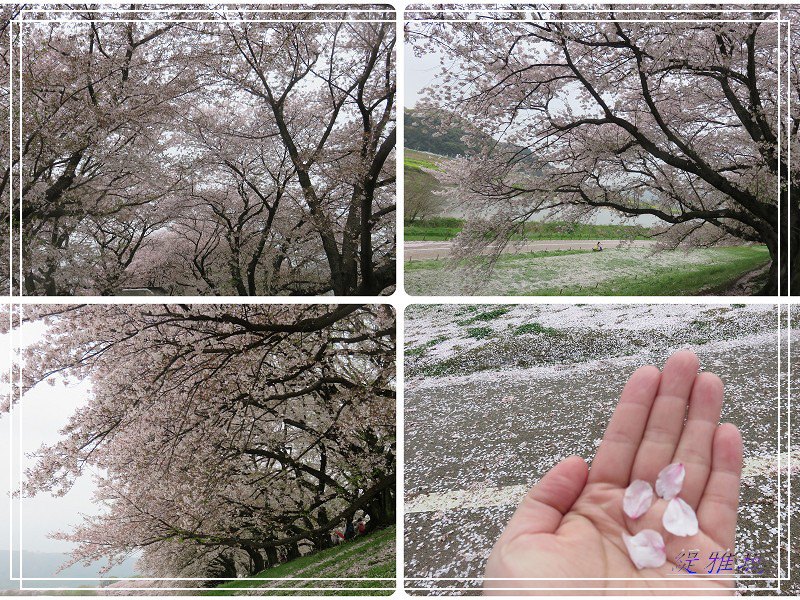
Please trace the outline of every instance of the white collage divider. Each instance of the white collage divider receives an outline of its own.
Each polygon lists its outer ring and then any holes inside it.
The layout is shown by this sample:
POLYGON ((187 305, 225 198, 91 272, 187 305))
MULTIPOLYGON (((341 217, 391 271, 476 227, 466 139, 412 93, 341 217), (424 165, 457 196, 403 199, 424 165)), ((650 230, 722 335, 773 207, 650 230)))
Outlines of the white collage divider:
MULTIPOLYGON (((58 304, 75 302, 95 304, 157 304, 167 302, 177 302, 199 304, 229 303, 234 304, 254 304, 363 303, 383 303, 391 305, 395 309, 397 326, 397 452, 398 492, 396 496, 397 522, 397 574, 389 589, 398 589, 400 595, 409 596, 406 590, 419 592, 440 591, 461 591, 464 587, 447 587, 429 588, 408 584, 417 581, 483 581, 483 578, 407 578, 403 577, 404 551, 403 489, 404 485, 404 373, 403 356, 405 309, 412 304, 560 304, 565 303, 608 304, 729 304, 733 301, 757 304, 776 304, 777 299, 751 298, 721 299, 717 297, 609 297, 579 296, 551 298, 510 297, 506 296, 469 297, 451 296, 410 296, 404 290, 404 253, 402 236, 403 224, 402 206, 399 202, 396 216, 397 230, 397 288, 393 295, 379 298, 361 296, 331 299, 307 297, 277 297, 261 298, 188 296, 163 298, 155 297, 94 297, 68 298, 24 297, 20 288, 19 294, 8 298, 10 327, 20 317, 26 305, 43 304, 58 304)), ((399 139, 403 139, 404 56, 405 50, 402 41, 405 8, 410 5, 421 6, 416 2, 390 2, 396 13, 396 27, 398 43, 396 47, 397 75, 397 97, 401 99, 396 110, 399 139)), ((9 565, 12 580, 19 581, 21 591, 78 591, 87 589, 78 587, 49 588, 24 586, 24 581, 41 581, 42 578, 22 577, 22 515, 17 504, 19 522, 16 530, 17 538, 15 543, 14 511, 15 505, 13 500, 9 500, 10 548, 19 550, 19 571, 16 578, 12 551, 9 565)), ((21 404, 12 404, 8 428, 11 447, 9 463, 9 489, 21 489, 22 481, 20 446, 14 451, 14 435, 18 436, 21 444, 22 434, 22 411, 21 404), (12 467, 15 455, 20 461, 19 470, 12 467)), ((20 111, 18 124, 13 122, 13 103, 15 99, 21 107, 22 92, 22 64, 17 57, 19 70, 18 75, 19 82, 15 82, 13 65, 14 51, 12 42, 12 58, 9 76, 10 95, 12 108, 9 112, 9 154, 13 153, 13 133, 15 126, 20 139, 20 158, 22 154, 22 115, 20 111), (19 87, 15 89, 14 83, 18 83, 19 87)), ((791 445, 791 388, 787 387, 787 415, 782 419, 780 400, 778 404, 778 421, 779 425, 778 454, 780 460, 781 446, 784 441, 781 436, 782 426, 785 421, 785 442, 788 451, 791 445)), ((788 333, 790 328, 793 301, 780 300, 778 320, 779 387, 783 364, 781 360, 781 307, 786 307, 787 316, 786 325, 788 333)), ((396 152, 397 195, 400 200, 404 193, 403 175, 404 147, 399 143, 396 152)), ((540 591, 571 591, 578 592, 594 590, 618 591, 629 591, 633 588, 619 588, 602 586, 597 588, 529 588, 540 591)), ((791 576, 791 546, 787 553, 787 577, 752 578, 767 581, 778 581, 778 587, 757 589, 780 591, 780 582, 791 576)), ((383 578, 285 578, 289 580, 309 581, 335 580, 387 580, 383 578)), ((786 487, 788 491, 784 507, 791 504, 791 455, 790 451, 786 487)), ((153 591, 197 591, 196 587, 166 587, 148 588, 153 591)), ((778 521, 779 537, 782 530, 780 511, 781 503, 781 470, 779 464, 779 512, 778 521)), ((10 334, 10 358, 11 362, 19 342, 10 334)), ((157 581, 181 581, 203 579, 199 578, 145 578, 157 581)), ((329 592, 337 588, 328 587, 302 588, 308 591, 329 592)), ((696 591, 696 588, 648 588, 637 588, 649 591, 655 589, 696 591)), ((791 524, 787 510, 786 523, 787 539, 791 539, 791 524)), ((785 359, 791 387, 791 355, 785 359)), ((375 591, 382 588, 357 588, 345 588, 349 591, 375 591)), ((334 0, 321 0, 317 5, 341 5, 334 0)), ((14 244, 10 244, 8 259, 13 266, 14 244)), ((376 4, 358 0, 347 4, 371 6, 376 4)), ((791 166, 791 144, 786 143, 787 160, 791 166)), ((296 586, 266 590, 283 591, 297 591, 296 586)), ((791 94, 787 94, 786 117, 790 114, 790 102, 791 94)), ((169 5, 189 4, 191 0, 179 0, 169 5)), ((115 588, 121 591, 143 591, 139 588, 115 588)), ((787 335, 787 349, 791 354, 791 335, 787 335)), ((21 24, 28 20, 15 21, 21 36, 22 32, 21 24)), ((9 203, 13 208, 13 189, 9 190, 9 203)), ((13 41, 13 24, 9 29, 9 42, 13 41)), ((22 281, 22 271, 20 263, 18 275, 21 289, 22 281)), ((13 216, 9 215, 9 232, 13 227, 13 216)), ((789 21, 779 20, 784 24, 791 35, 789 21)), ((664 10, 659 12, 690 12, 686 10, 664 10)), ((64 578, 64 581, 77 581, 86 578, 64 578)), ((497 588, 499 590, 518 591, 518 588, 497 588)), ((22 190, 22 173, 20 168, 19 189, 22 190)), ((250 12, 267 13, 271 11, 254 9, 250 12)), ((90 580, 106 579, 116 581, 121 578, 94 578, 90 580)), ((21 264, 22 247, 20 238, 19 259, 21 264)), ((66 4, 79 4, 78 0, 69 0, 66 4)), ((323 12, 332 13, 335 9, 319 9, 323 12)), ((21 201, 20 197, 20 227, 19 234, 21 239, 21 201)), ((15 374, 10 370, 9 375, 13 384, 15 374)), ((205 9, 188 9, 202 14, 205 9)), ((576 22, 597 22, 593 18, 576 22)), ((264 588, 237 588, 254 591, 264 588)), ((263 578, 254 580, 274 580, 282 578, 263 578)), ((787 73, 787 82, 790 82, 791 73, 787 73)), ((169 19, 155 19, 160 23, 169 19)), ((780 560, 782 552, 779 547, 778 554, 780 560)), ((727 10, 723 12, 736 12, 736 9, 727 10)), ((163 8, 151 10, 164 12, 163 8)), ((649 8, 646 12, 658 12, 649 8)), ((627 578, 611 578, 616 581, 627 578)), ((577 9, 564 12, 579 12, 577 9)), ((593 8, 582 12, 593 12, 593 8)), ((15 393, 12 385, 10 393, 15 393)), ((285 9, 277 12, 290 12, 285 9)), ((517 578, 527 580, 536 578, 517 578)), ((749 12, 747 8, 740 12, 749 12)), ((676 578, 658 578, 671 580, 676 578)))

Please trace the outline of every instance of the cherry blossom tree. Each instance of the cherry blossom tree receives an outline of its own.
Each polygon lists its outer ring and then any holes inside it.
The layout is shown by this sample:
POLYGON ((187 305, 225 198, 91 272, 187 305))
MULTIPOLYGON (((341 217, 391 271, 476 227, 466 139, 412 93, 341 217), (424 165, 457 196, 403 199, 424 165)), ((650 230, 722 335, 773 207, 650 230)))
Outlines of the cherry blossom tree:
POLYGON ((167 149, 157 126, 162 119, 169 119, 175 107, 170 101, 187 90, 194 78, 187 68, 172 72, 174 46, 166 37, 172 25, 126 23, 120 26, 91 22, 85 26, 56 22, 25 27, 21 35, 22 76, 22 157, 22 248, 23 286, 26 294, 74 294, 87 290, 108 294, 107 284, 117 281, 139 246, 166 214, 155 205, 173 191, 177 183, 159 159, 167 149), (105 282, 98 281, 94 268, 102 269, 105 282))
POLYGON ((428 92, 428 106, 445 107, 476 124, 495 141, 474 149, 474 154, 451 162, 443 178, 473 222, 459 239, 466 254, 491 241, 505 243, 520 224, 538 212, 576 219, 609 208, 624 216, 653 215, 664 224, 657 236, 667 246, 753 242, 767 245, 772 260, 763 294, 777 294, 779 282, 787 292, 789 191, 795 203, 800 193, 796 171, 789 173, 786 155, 787 139, 796 144, 797 113, 785 118, 787 92, 796 105, 798 87, 781 87, 783 114, 779 124, 778 74, 785 83, 789 60, 785 25, 779 26, 777 13, 762 6, 743 13, 699 7, 672 13, 633 11, 623 5, 584 12, 559 12, 549 5, 526 5, 469 12, 447 4, 455 12, 439 13, 437 7, 412 13, 406 30, 418 53, 439 53, 446 68, 428 92))
POLYGON ((234 59, 241 65, 241 69, 226 77, 233 80, 241 89, 261 100, 272 113, 279 135, 292 161, 310 220, 318 233, 330 270, 333 291, 339 295, 353 289, 373 294, 394 282, 394 267, 390 240, 384 236, 373 240, 375 226, 394 214, 394 197, 387 198, 384 189, 393 189, 395 177, 392 158, 395 142, 394 23, 389 21, 367 26, 343 22, 324 29, 313 23, 306 25, 289 24, 266 28, 259 24, 233 23, 228 28, 234 59), (330 205, 343 217, 333 220, 330 205), (356 56, 356 61, 341 58, 356 56), (316 93, 308 93, 309 85, 316 93))
POLYGON ((14 51, 22 57, 21 150, 17 166, 22 172, 21 205, 22 281, 14 283, 27 295, 117 294, 142 286, 158 293, 226 295, 316 294, 378 294, 394 285, 394 213, 395 77, 393 10, 331 11, 281 12, 282 7, 257 6, 268 18, 246 6, 202 5, 158 12, 162 19, 142 20, 144 6, 125 11, 112 8, 90 10, 69 6, 38 11, 10 24, 17 38, 14 51), (55 20, 30 23, 32 17, 55 20))
MULTIPOLYGON (((783 58, 788 67, 788 79, 785 83, 786 94, 784 102, 789 101, 787 105, 791 111, 786 126, 788 138, 785 146, 792 156, 796 157, 800 151, 800 141, 797 134, 800 129, 800 106, 797 101, 800 96, 800 63, 797 59, 800 54, 800 42, 797 35, 792 34, 789 41, 784 50, 789 55, 783 58)), ((788 172, 791 192, 788 207, 788 218, 789 222, 788 231, 790 264, 795 265, 790 274, 790 293, 795 296, 800 286, 797 264, 800 264, 800 198, 796 195, 798 174, 796 165, 788 172)), ((791 6, 785 8, 783 12, 787 19, 791 21, 792 31, 796 31, 800 18, 800 11, 791 6)))
POLYGON ((193 159, 188 164, 175 167, 185 169, 184 178, 190 185, 179 213, 171 219, 167 227, 156 234, 159 243, 155 249, 139 255, 129 269, 131 278, 139 287, 160 288, 170 293, 259 295, 265 294, 301 293, 310 289, 326 290, 326 264, 323 256, 305 253, 315 243, 315 234, 293 183, 295 170, 288 153, 269 124, 269 117, 253 105, 250 110, 224 117, 221 111, 196 110, 188 115, 182 129, 184 147, 191 149, 193 159), (242 136, 258 142, 250 145, 241 145, 242 136), (175 248, 168 252, 160 252, 165 246, 175 248))
POLYGON ((104 510, 57 537, 77 543, 72 560, 88 562, 104 558, 110 567, 140 550, 142 572, 152 576, 227 577, 256 572, 305 551, 329 546, 332 529, 365 512, 372 528, 394 523, 395 457, 395 323, 392 308, 380 305, 112 305, 24 307, 23 322, 42 321, 47 324, 45 337, 24 349, 21 397, 34 386, 89 378, 92 394, 74 414, 58 442, 40 447, 37 465, 27 473, 26 494, 65 494, 80 475, 93 474, 97 483, 95 495, 104 510))
POLYGON ((11 62, 10 45, 7 41, 10 33, 9 24, 12 18, 19 14, 19 5, 7 5, 0 8, 0 39, 7 42, 0 42, 0 109, 0 151, 3 157, 3 165, 0 176, 0 254, 3 258, 0 262, 0 270, 1 290, 3 295, 10 295, 10 259, 9 255, 10 247, 9 215, 10 207, 9 194, 13 185, 12 170, 16 162, 11 152, 8 125, 12 116, 11 108, 11 91, 9 87, 9 74, 12 67, 11 62))

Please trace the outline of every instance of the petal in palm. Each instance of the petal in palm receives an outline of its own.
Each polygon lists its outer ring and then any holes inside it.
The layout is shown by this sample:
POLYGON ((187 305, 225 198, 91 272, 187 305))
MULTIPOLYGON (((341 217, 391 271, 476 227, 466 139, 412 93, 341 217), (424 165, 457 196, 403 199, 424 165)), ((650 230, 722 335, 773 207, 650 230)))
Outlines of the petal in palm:
POLYGON ((573 456, 557 464, 530 490, 498 540, 487 563, 485 591, 507 594, 509 588, 550 589, 584 587, 617 594, 626 589, 640 594, 651 588, 670 587, 733 591, 734 579, 685 578, 663 581, 652 580, 678 574, 677 557, 690 549, 702 556, 733 551, 742 463, 742 441, 737 428, 730 424, 719 425, 723 394, 722 380, 710 373, 698 373, 698 358, 691 352, 681 351, 669 358, 661 372, 653 366, 641 367, 629 378, 590 469, 582 458, 573 456), (626 497, 626 490, 637 480, 656 487, 657 496, 649 500, 643 483, 626 497), (640 551, 635 565, 628 550, 632 541, 640 551), (663 539, 664 563, 658 561, 659 545, 656 534, 663 539), (692 515, 696 515, 697 526, 693 526, 692 515))

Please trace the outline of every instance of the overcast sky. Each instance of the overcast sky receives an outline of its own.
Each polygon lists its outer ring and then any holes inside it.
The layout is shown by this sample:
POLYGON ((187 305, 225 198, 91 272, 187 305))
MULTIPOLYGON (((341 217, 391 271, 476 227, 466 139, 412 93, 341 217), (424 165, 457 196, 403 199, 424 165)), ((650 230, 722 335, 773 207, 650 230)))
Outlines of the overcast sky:
POLYGON ((420 99, 420 93, 424 87, 433 82, 440 69, 439 61, 440 57, 438 53, 428 54, 421 58, 415 56, 412 45, 406 43, 404 47, 405 55, 405 76, 404 80, 405 90, 405 108, 413 108, 420 99))
MULTIPOLYGON (((59 382, 54 386, 42 383, 31 391, 14 410, 14 444, 20 443, 23 455, 22 468, 31 467, 36 460, 29 456, 43 444, 53 443, 60 438, 58 433, 78 407, 87 401, 90 388, 88 382, 76 382, 66 387, 59 382)), ((21 502, 22 512, 22 549, 32 551, 63 552, 71 550, 73 545, 67 542, 48 539, 49 533, 67 528, 71 524, 81 522, 80 513, 90 514, 97 513, 97 508, 91 502, 94 485, 90 476, 83 476, 66 496, 55 498, 46 493, 32 498, 23 498, 21 502)), ((0 549, 10 549, 9 514, 10 500, 7 492, 10 484, 8 474, 4 473, 0 487, 3 491, 2 517, 0 521, 0 549)), ((3 413, 0 417, 0 464, 9 465, 11 416, 3 413)), ((40 324, 23 326, 23 343, 30 343, 41 335, 43 328, 40 324)), ((0 351, 0 368, 7 372, 9 360, 8 352, 0 351)), ((0 335, 0 348, 8 349, 9 337, 0 335)), ((15 536, 19 534, 20 529, 15 521, 14 528, 15 536)), ((14 469, 20 468, 14 452, 14 469)), ((12 546, 14 550, 19 550, 16 539, 12 546)), ((27 576, 33 576, 38 574, 23 572, 27 576)))

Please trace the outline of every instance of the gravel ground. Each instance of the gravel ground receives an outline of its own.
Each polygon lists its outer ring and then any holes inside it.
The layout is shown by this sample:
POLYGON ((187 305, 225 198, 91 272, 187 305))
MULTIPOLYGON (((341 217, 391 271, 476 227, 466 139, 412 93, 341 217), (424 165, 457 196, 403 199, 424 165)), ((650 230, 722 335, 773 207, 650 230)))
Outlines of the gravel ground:
MULTIPOLYGON (((481 577, 488 552, 526 489, 561 459, 573 453, 592 458, 626 379, 636 367, 649 363, 660 365, 675 350, 689 347, 699 355, 702 368, 719 374, 727 386, 722 418, 741 427, 745 447, 745 464, 736 550, 761 557, 765 575, 786 575, 786 464, 790 453, 793 460, 793 517, 798 517, 800 446, 796 435, 790 448, 785 437, 781 446, 783 521, 778 522, 778 407, 777 312, 773 305, 587 305, 438 305, 409 307, 406 314, 405 405, 405 577, 481 577), (784 552, 778 569, 778 532, 784 552)), ((795 568, 790 581, 781 583, 783 593, 800 594, 800 572, 795 568)), ((469 592, 478 583, 449 581, 437 585, 466 588, 456 592, 429 591, 437 594, 469 592)), ((740 593, 758 594, 747 587, 772 585, 776 582, 741 582, 740 593)), ((437 587, 432 581, 407 582, 407 587, 437 587)), ((796 525, 792 537, 793 551, 800 549, 796 525)), ((792 342, 800 345, 800 333, 793 332, 792 342)))

